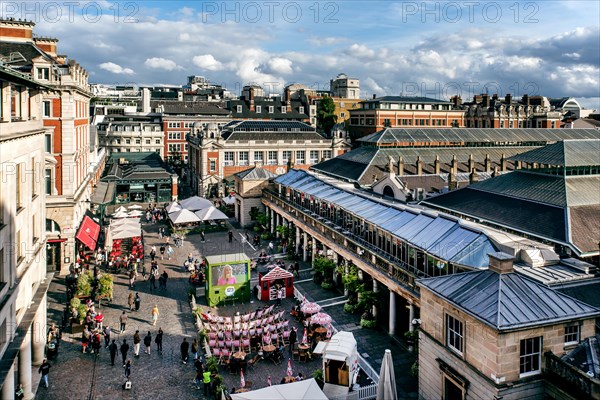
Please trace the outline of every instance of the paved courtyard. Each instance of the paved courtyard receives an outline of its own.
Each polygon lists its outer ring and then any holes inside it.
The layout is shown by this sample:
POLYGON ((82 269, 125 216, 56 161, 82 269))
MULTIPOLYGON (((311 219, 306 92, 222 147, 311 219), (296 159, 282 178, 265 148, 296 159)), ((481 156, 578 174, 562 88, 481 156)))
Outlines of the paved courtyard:
MULTIPOLYGON (((126 299, 130 291, 125 275, 115 275, 114 301, 100 309, 105 315, 105 322, 114 328, 118 327, 118 317, 125 310, 130 317, 126 332, 121 335, 114 331, 112 337, 118 341, 125 339, 131 345, 130 356, 133 363, 131 379, 133 384, 132 391, 121 390, 124 379, 122 364, 118 361, 114 367, 110 366, 110 356, 104 348, 98 357, 91 354, 81 354, 80 334, 65 334, 58 358, 51 362, 50 389, 39 388, 36 399, 130 399, 167 398, 190 399, 204 398, 201 390, 197 390, 193 382, 195 372, 192 364, 182 365, 179 354, 179 346, 184 336, 191 342, 196 333, 187 298, 189 289, 188 276, 182 266, 187 254, 192 253, 196 256, 243 252, 251 256, 256 252, 240 240, 242 231, 236 231, 234 243, 228 243, 226 232, 206 234, 206 242, 202 243, 199 235, 191 235, 185 240, 182 248, 176 249, 175 255, 171 261, 158 259, 160 271, 166 269, 169 275, 168 286, 165 291, 150 290, 149 282, 141 280, 135 283, 134 291, 140 293, 142 304, 139 312, 129 312, 126 299), (137 328, 142 337, 149 331, 155 336, 159 326, 165 331, 163 355, 157 353, 154 343, 151 355, 143 354, 143 348, 138 359, 133 356, 132 336, 137 328), (156 328, 150 324, 150 310, 156 303, 161 313, 156 328)), ((378 372, 384 350, 391 348, 394 359, 399 398, 416 398, 416 379, 407 374, 414 359, 400 342, 393 340, 383 331, 359 329, 357 316, 346 315, 343 311, 343 297, 336 291, 325 291, 311 281, 310 264, 301 263, 301 277, 297 286, 311 300, 318 301, 332 317, 337 328, 352 331, 358 342, 359 353, 364 355, 378 372)), ((285 374, 289 353, 286 348, 284 362, 277 366, 269 361, 262 361, 246 373, 245 380, 253 382, 253 388, 266 387, 268 375, 275 385, 285 374)), ((56 278, 49 290, 49 320, 59 323, 66 298, 63 278, 56 278)), ((264 304, 253 298, 250 303, 232 305, 212 310, 218 315, 232 316, 238 311, 242 313, 256 309, 264 304)), ((143 224, 144 236, 147 254, 152 245, 160 243, 157 232, 160 225, 143 224)), ((321 367, 321 359, 316 359, 307 363, 293 362, 294 375, 301 372, 309 378, 313 371, 321 367)), ((239 386, 239 375, 231 375, 222 368, 221 373, 227 388, 239 386)), ((294 299, 285 299, 282 306, 288 313, 294 303, 294 299)), ((297 322, 290 318, 291 324, 298 325, 300 338, 302 330, 297 322)), ((208 309, 202 298, 198 304, 208 309)), ((255 271, 251 277, 256 280, 255 271)))

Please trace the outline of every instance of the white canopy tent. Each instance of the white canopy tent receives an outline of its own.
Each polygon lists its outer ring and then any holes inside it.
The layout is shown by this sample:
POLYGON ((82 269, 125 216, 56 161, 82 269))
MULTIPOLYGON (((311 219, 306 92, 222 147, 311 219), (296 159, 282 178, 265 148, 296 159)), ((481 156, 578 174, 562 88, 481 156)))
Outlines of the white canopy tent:
POLYGON ((125 218, 121 219, 115 219, 111 221, 110 227, 117 227, 125 225, 134 226, 139 226, 140 222, 140 218, 125 218))
POLYGON ((201 221, 192 211, 185 209, 178 211, 168 215, 173 224, 179 224, 199 222, 201 221))
POLYGON ((227 196, 226 196, 222 199, 226 205, 231 205, 235 204, 236 200, 235 196, 232 196, 231 194, 227 196))
POLYGON ((127 212, 127 209, 123 206, 118 207, 115 211, 115 213, 122 212, 127 212))
POLYGON ((129 215, 127 211, 117 211, 116 213, 112 214, 112 217, 115 218, 125 218, 129 217, 129 215))
POLYGON ((201 197, 193 196, 193 197, 183 200, 180 203, 181 208, 192 211, 196 211, 213 206, 213 204, 211 201, 201 197))
POLYGON ((128 213, 129 218, 130 217, 140 217, 144 214, 141 211, 137 210, 133 210, 128 213))
POLYGON ((287 384, 275 385, 264 388, 243 393, 239 393, 231 394, 231 399, 234 400, 326 400, 328 399, 320 388, 317 382, 313 378, 302 381, 289 383, 287 384))
POLYGON ((222 212, 215 207, 213 206, 208 207, 210 208, 206 208, 195 212, 195 214, 201 221, 218 220, 224 220, 228 219, 227 215, 222 212))
POLYGON ((171 202, 166 208, 166 212, 169 214, 179 211, 182 209, 180 205, 176 202, 171 202))
POLYGON ((137 204, 133 204, 135 205, 132 205, 128 207, 126 207, 130 210, 141 210, 143 207, 137 204))
POLYGON ((118 239, 123 239, 135 237, 140 237, 141 235, 141 230, 139 226, 137 227, 127 227, 127 229, 119 230, 118 230, 111 232, 111 237, 113 240, 118 239))

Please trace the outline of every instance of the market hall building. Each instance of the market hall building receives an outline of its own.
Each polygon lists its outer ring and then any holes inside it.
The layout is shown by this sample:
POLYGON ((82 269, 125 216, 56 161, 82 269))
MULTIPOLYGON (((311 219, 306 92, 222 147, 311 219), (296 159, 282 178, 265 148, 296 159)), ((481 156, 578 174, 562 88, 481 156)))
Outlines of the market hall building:
POLYGON ((295 247, 307 261, 310 254, 326 254, 339 264, 353 264, 357 266, 367 289, 378 293, 379 302, 373 311, 381 325, 387 326, 390 334, 400 334, 415 329, 412 321, 418 318, 421 301, 416 280, 420 278, 448 275, 461 272, 485 270, 488 266, 488 254, 499 251, 509 253, 525 265, 534 263, 530 253, 539 248, 550 254, 554 253, 551 246, 439 212, 391 201, 357 188, 352 183, 345 183, 304 170, 293 170, 275 179, 275 188, 263 190, 263 202, 270 217, 270 228, 273 233, 276 226, 283 225, 295 230, 295 247))
POLYGON ((126 204, 131 202, 152 203, 164 203, 177 200, 178 194, 178 177, 163 161, 159 154, 155 152, 137 152, 135 153, 112 153, 107 161, 105 173, 101 180, 101 190, 97 191, 97 195, 92 200, 93 204, 126 204))

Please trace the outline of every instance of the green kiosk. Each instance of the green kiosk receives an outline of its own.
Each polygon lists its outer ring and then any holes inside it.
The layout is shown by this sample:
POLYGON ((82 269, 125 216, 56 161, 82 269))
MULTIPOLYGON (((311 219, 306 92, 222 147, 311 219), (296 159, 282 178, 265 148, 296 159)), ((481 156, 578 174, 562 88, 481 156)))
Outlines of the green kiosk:
POLYGON ((209 256, 205 257, 208 274, 206 281, 206 297, 208 305, 212 307, 222 304, 249 301, 251 293, 250 280, 250 264, 251 260, 243 253, 227 254, 209 256))

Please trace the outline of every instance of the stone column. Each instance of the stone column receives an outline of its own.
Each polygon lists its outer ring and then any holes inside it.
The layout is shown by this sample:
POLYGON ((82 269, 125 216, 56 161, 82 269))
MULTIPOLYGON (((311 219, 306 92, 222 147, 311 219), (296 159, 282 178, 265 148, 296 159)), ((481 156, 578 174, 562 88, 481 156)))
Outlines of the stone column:
POLYGON ((32 360, 34 366, 38 366, 43 363, 46 339, 46 330, 47 313, 46 309, 47 305, 47 297, 45 297, 40 303, 40 305, 34 319, 32 328, 33 330, 33 362, 32 360))
MULTIPOLYGON (((373 280, 373 291, 374 293, 378 293, 378 281, 374 279, 373 280)), ((373 305, 372 309, 372 313, 375 319, 377 319, 377 303, 373 305)))
POLYGON ((281 216, 277 213, 275 215, 275 234, 276 238, 280 238, 279 230, 278 232, 276 229, 280 224, 281 226, 281 220, 282 220, 281 216))
POLYGON ((317 248, 316 243, 316 238, 312 237, 312 253, 311 264, 311 268, 314 268, 314 260, 315 262, 317 248))
POLYGON ((391 335, 395 335, 396 325, 396 293, 390 290, 389 311, 389 334, 391 335))
POLYGON ((415 326, 413 324, 413 319, 415 319, 415 306, 412 302, 410 303, 409 304, 409 331, 411 332, 415 330, 415 326))
POLYGON ((301 242, 300 233, 300 228, 297 226, 295 226, 295 251, 297 252, 301 242))
POLYGON ((308 234, 305 232, 303 232, 303 261, 305 262, 307 261, 308 253, 308 234))
MULTIPOLYGON (((349 273, 349 267, 347 263, 345 261, 344 269, 344 273, 347 274, 349 273)), ((345 285, 344 287, 344 296, 348 296, 349 294, 349 292, 345 285)))
POLYGON ((5 381, 2 387, 0 395, 2 400, 13 400, 15 397, 15 382, 14 375, 15 369, 13 364, 6 376, 5 381))
POLYGON ((275 229, 275 213, 274 209, 270 209, 271 217, 271 222, 270 233, 273 234, 275 229))
POLYGON ((20 348, 18 359, 19 365, 18 364, 19 379, 19 383, 22 384, 24 391, 24 399, 33 399, 32 386, 32 363, 31 340, 31 328, 29 328, 26 333, 22 344, 20 348))

